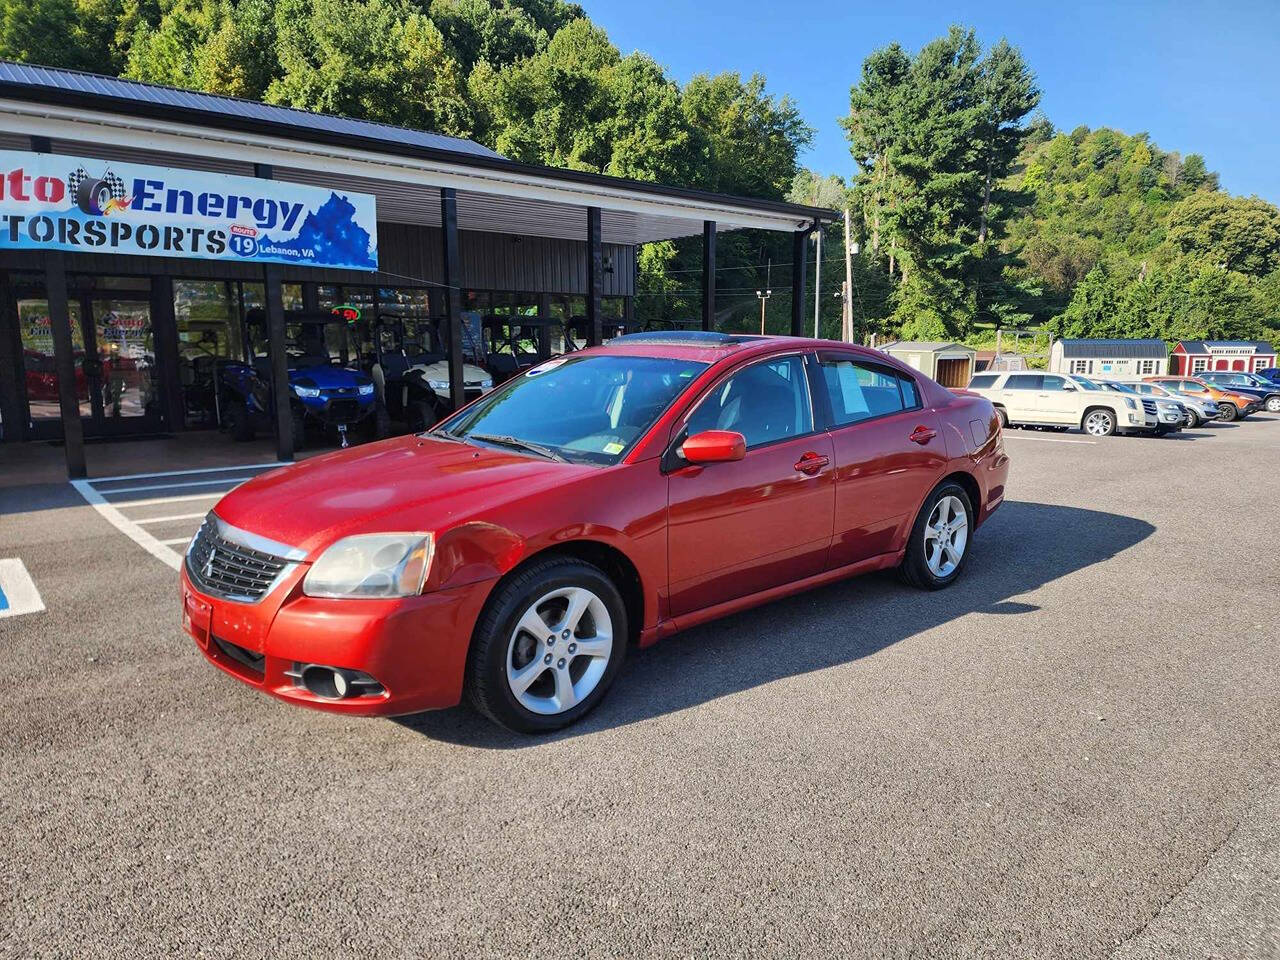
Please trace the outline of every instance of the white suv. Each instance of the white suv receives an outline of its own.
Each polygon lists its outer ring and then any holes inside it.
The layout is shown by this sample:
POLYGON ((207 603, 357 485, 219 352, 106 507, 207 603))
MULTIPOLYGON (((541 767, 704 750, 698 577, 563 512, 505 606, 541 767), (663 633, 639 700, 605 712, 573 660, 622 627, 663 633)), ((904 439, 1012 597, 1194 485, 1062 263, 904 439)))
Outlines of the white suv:
POLYGON ((1153 399, 1105 390, 1086 378, 1075 375, 1016 371, 979 374, 972 378, 967 389, 991 400, 1004 424, 1058 427, 1077 427, 1094 436, 1105 436, 1118 432, 1155 432, 1160 425, 1156 404, 1153 399))

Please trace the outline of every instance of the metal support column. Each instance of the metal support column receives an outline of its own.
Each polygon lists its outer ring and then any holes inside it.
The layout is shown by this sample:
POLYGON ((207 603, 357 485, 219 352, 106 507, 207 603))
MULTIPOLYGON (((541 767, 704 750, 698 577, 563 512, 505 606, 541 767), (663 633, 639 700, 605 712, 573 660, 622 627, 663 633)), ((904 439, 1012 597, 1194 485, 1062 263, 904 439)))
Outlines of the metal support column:
POLYGON ((282 288, 282 272, 279 266, 269 265, 264 268, 264 292, 266 308, 268 341, 271 370, 271 385, 275 414, 273 423, 276 436, 277 458, 281 463, 294 460, 294 449, 291 401, 288 377, 288 359, 286 351, 285 324, 282 288))
POLYGON ((790 335, 799 337, 804 335, 804 313, 807 266, 807 240, 810 230, 801 230, 793 232, 792 293, 792 301, 790 335))
MULTIPOLYGON (((294 457, 291 399, 288 378, 288 360, 286 350, 282 282, 282 272, 280 266, 267 264, 264 268, 264 291, 270 364, 272 373, 271 389, 275 413, 273 421, 277 450, 277 460, 284 462, 292 461, 294 457)), ((264 179, 273 179, 273 170, 270 164, 254 163, 254 176, 264 179)))
POLYGON ((76 373, 68 303, 65 255, 62 251, 52 251, 45 255, 45 280, 58 383, 59 402, 64 436, 64 449, 68 478, 79 479, 87 476, 83 431, 78 399, 76 395, 76 373))
POLYGON ((24 362, 16 297, 12 284, 12 277, 0 271, 0 423, 3 429, 3 441, 10 443, 26 439, 28 414, 23 383, 24 375, 24 362))
POLYGON ((171 431, 181 431, 185 429, 185 400, 179 374, 181 345, 178 335, 174 302, 174 290, 172 278, 166 274, 152 277, 151 305, 154 343, 159 373, 159 387, 167 429, 171 431))
POLYGON ((551 297, 549 293, 538 293, 538 317, 540 321, 539 332, 537 343, 537 356, 540 361, 549 359, 551 355, 551 337, 550 333, 551 307, 551 297))
POLYGON ((456 193, 455 188, 440 188, 440 194, 442 231, 443 275, 445 287, 446 318, 448 333, 448 363, 451 401, 456 410, 465 404, 465 396, 461 286, 461 268, 458 237, 456 193))
POLYGON ((713 330, 715 326, 716 241, 716 221, 704 220, 703 239, 702 285, 702 313, 701 328, 705 331, 713 330))
POLYGON ((602 293, 603 261, 601 235, 601 212, 599 207, 587 207, 587 231, 588 259, 586 315, 587 319, 588 346, 599 346, 602 341, 602 293))

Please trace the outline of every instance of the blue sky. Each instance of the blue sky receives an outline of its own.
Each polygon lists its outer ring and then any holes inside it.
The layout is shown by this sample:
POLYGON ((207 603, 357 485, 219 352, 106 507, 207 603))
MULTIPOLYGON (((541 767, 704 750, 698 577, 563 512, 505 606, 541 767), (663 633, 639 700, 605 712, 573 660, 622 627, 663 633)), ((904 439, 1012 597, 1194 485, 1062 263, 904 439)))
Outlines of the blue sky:
POLYGON ((817 134, 803 162, 819 171, 849 174, 852 162, 836 118, 848 111, 848 91, 869 51, 895 40, 913 51, 957 22, 976 28, 984 47, 1004 36, 1023 50, 1043 89, 1042 108, 1058 129, 1107 125, 1131 133, 1146 130, 1162 149, 1203 154, 1227 190, 1280 202, 1280 0, 1238 0, 1216 4, 1194 0, 1042 3, 1038 2, 942 3, 902 0, 873 3, 796 3, 756 0, 578 0, 624 53, 638 48, 661 62, 681 83, 697 72, 764 72, 774 93, 790 93, 817 134))

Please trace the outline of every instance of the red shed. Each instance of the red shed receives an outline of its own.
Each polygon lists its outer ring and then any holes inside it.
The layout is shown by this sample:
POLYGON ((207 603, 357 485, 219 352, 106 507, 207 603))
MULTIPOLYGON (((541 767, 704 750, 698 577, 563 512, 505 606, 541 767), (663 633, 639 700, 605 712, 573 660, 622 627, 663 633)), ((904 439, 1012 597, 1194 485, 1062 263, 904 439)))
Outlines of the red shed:
POLYGON ((1277 366, 1277 353, 1272 344, 1264 341, 1196 341, 1184 340, 1177 343, 1172 352, 1170 373, 1180 375, 1193 375, 1206 371, 1229 371, 1252 372, 1277 366))

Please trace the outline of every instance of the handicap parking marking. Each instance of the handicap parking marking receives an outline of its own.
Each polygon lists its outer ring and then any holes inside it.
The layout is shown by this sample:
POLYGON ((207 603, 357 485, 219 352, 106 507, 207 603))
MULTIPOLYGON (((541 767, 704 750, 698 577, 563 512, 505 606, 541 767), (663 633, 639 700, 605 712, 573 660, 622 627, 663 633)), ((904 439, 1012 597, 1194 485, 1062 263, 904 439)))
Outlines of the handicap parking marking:
POLYGON ((216 501, 247 480, 284 464, 272 462, 256 464, 123 475, 87 480, 71 480, 72 487, 110 524, 153 556, 176 571, 181 567, 185 547, 195 534, 198 525, 216 501), (182 527, 163 533, 158 537, 147 530, 147 526, 184 521, 189 524, 190 533, 183 537, 173 537, 182 527), (173 505, 160 516, 131 517, 127 511, 161 505, 173 505), (143 493, 163 494, 166 490, 173 493, 129 500, 128 494, 143 493), (215 485, 218 489, 201 493, 188 492, 195 488, 215 485))
POLYGON ((33 613, 43 612, 46 608, 31 576, 19 558, 0 559, 0 618, 10 617, 33 613))

